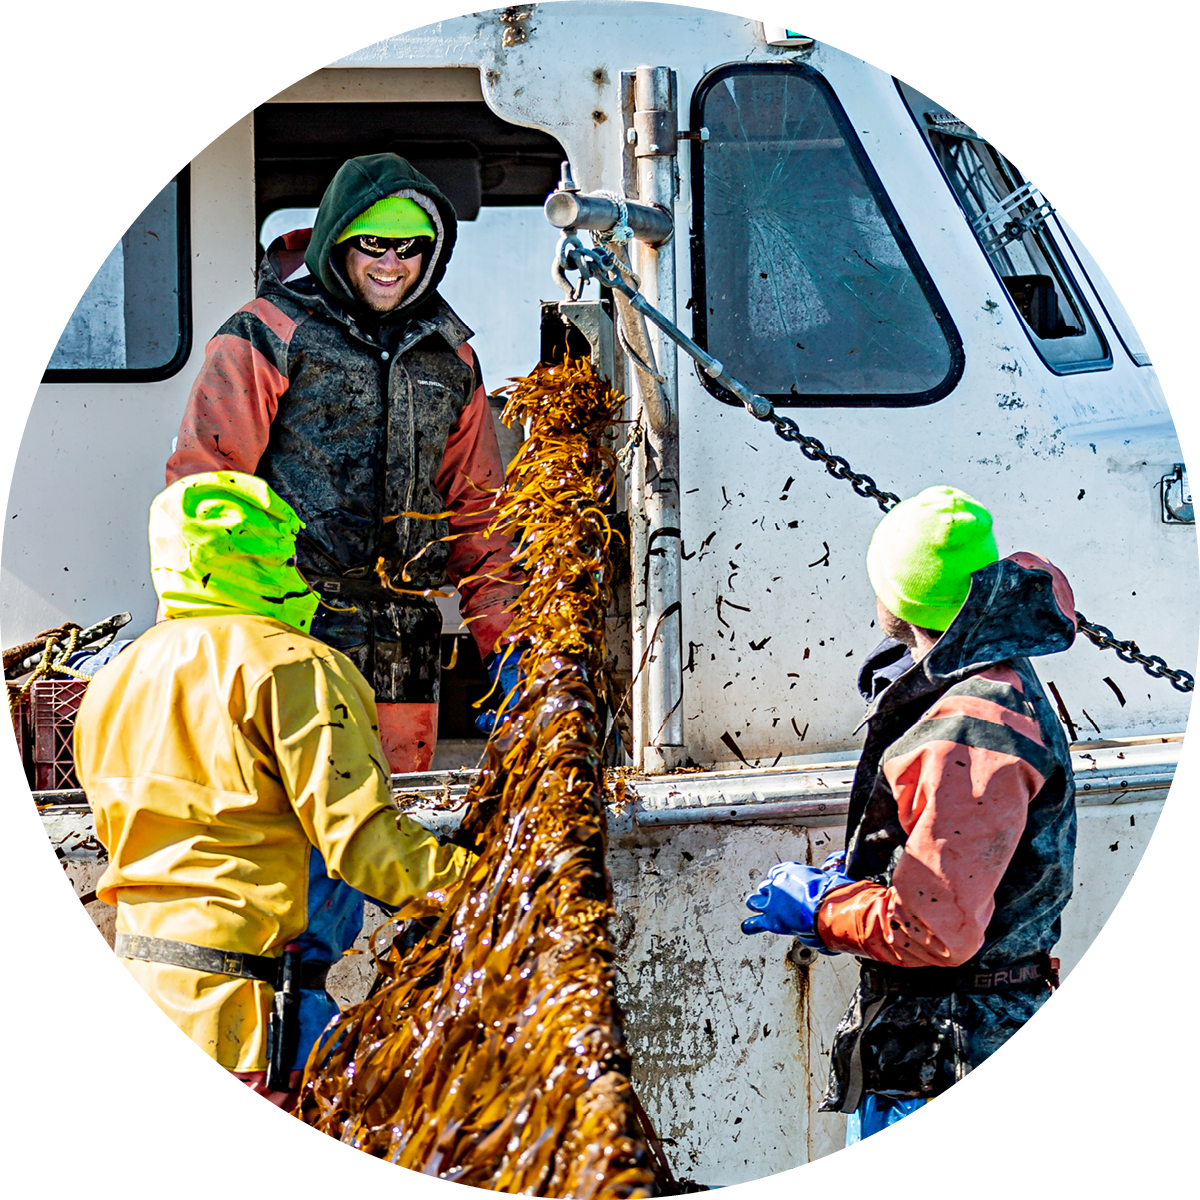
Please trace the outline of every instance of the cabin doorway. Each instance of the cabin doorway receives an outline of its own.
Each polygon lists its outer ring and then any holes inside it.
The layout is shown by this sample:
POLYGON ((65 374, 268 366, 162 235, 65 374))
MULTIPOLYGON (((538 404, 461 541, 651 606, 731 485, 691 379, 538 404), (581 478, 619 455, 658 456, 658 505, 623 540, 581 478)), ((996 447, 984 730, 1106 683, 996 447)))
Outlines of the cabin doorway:
MULTIPOLYGON (((540 303, 555 291, 548 272, 557 237, 540 208, 556 184, 565 152, 556 139, 539 130, 509 124, 490 110, 478 90, 478 77, 470 72, 478 99, 332 100, 321 98, 337 91, 336 71, 322 72, 254 111, 255 262, 274 238, 312 223, 323 192, 342 163, 351 157, 389 151, 405 157, 449 197, 459 218, 458 239, 447 274, 438 291, 475 333, 470 342, 478 355, 493 408, 502 457, 507 465, 521 444, 522 431, 504 428, 499 419, 504 402, 500 392, 511 378, 530 372, 540 359, 540 303)), ((486 740, 475 728, 476 703, 488 690, 488 682, 474 642, 460 620, 456 595, 439 601, 443 616, 441 693, 438 749, 432 765, 435 770, 477 765, 486 740)), ((374 77, 375 89, 413 95, 414 87, 436 97, 450 90, 470 92, 461 72, 402 71, 354 72, 374 77), (454 78, 425 80, 434 74, 454 78)))

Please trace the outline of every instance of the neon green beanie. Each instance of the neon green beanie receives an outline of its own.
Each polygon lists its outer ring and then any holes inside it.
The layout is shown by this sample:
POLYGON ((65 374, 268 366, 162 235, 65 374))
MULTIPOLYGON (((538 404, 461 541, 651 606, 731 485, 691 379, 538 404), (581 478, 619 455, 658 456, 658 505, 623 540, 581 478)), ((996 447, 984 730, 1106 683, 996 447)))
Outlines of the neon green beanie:
POLYGON ((149 526, 152 578, 166 617, 228 613, 250 613, 272 617, 307 632, 319 600, 294 565, 296 533, 304 526, 293 510, 259 477, 224 470, 180 478, 157 497, 151 504, 149 526))
POLYGON ((941 632, 947 629, 967 599, 971 574, 999 559, 990 513, 972 497, 951 486, 931 487, 891 509, 876 528, 867 553, 867 569, 874 591, 887 609, 901 619, 919 627, 941 632))
POLYGON ((338 244, 354 236, 363 235, 397 238, 424 236, 432 238, 436 236, 435 228, 428 214, 417 202, 409 198, 397 197, 384 197, 351 221, 336 239, 338 244))

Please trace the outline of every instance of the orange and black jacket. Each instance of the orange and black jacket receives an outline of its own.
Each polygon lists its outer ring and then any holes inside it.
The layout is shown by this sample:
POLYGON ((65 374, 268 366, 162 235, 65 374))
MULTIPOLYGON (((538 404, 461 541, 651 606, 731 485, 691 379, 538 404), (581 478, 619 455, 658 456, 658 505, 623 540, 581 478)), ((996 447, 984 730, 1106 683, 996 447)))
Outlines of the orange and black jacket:
POLYGON ((314 228, 285 235, 270 247, 260 266, 257 297, 229 319, 209 342, 166 472, 168 484, 185 474, 231 468, 265 478, 306 522, 297 544, 298 567, 336 606, 319 610, 313 633, 350 654, 371 681, 381 702, 436 702, 440 623, 434 603, 418 594, 450 582, 457 586, 481 654, 487 655, 511 618, 505 608, 518 589, 510 570, 511 543, 485 535, 504 475, 479 364, 468 342, 471 332, 436 292, 456 239, 453 207, 432 183, 395 154, 380 154, 352 160, 341 168, 322 200, 314 228), (417 284, 396 311, 379 318, 358 302, 343 275, 337 237, 352 218, 388 194, 406 196, 422 204, 435 226, 436 237, 417 284), (376 573, 381 564, 391 582, 409 595, 386 589, 376 573))
MULTIPOLYGON (((975 573, 967 603, 927 656, 886 685, 870 706, 866 744, 855 777, 847 823, 846 873, 857 882, 827 892, 817 916, 816 929, 829 949, 856 954, 868 968, 835 1040, 832 1079, 824 1108, 851 1112, 865 1091, 900 1099, 936 1095, 989 1055, 1044 1002, 1049 990, 1043 977, 1013 989, 937 993, 950 971, 967 980, 1045 958, 1060 937, 1060 915, 1071 894, 1076 828, 1073 779, 1066 737, 1028 659, 1068 649, 1076 632, 1070 586, 1056 566, 1022 552, 975 573)), ((875 651, 859 679, 868 697, 876 691, 879 674, 895 674, 899 645, 889 641, 875 651)))

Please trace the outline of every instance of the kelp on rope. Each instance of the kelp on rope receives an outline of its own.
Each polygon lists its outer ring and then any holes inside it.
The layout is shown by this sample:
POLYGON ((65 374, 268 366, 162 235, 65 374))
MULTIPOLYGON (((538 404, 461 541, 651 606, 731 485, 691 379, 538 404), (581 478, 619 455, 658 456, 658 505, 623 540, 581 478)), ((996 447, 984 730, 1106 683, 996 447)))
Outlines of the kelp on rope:
POLYGON ((496 528, 513 536, 527 579, 505 647, 525 646, 521 694, 509 696, 460 834, 480 854, 468 875, 453 891, 408 906, 375 936, 380 985, 371 996, 342 1015, 310 1058, 298 1113, 305 1121, 347 1143, 410 1169, 474 1186, 543 1196, 631 1198, 656 1194, 658 1183, 633 1113, 628 1060, 614 988, 611 888, 605 869, 605 815, 599 746, 603 731, 597 693, 604 662, 604 619, 609 600, 608 548, 613 534, 605 514, 615 459, 602 440, 621 403, 585 359, 539 368, 512 388, 504 420, 519 419, 531 433, 510 468, 496 528), (427 931, 413 944, 398 933, 412 919, 427 931))

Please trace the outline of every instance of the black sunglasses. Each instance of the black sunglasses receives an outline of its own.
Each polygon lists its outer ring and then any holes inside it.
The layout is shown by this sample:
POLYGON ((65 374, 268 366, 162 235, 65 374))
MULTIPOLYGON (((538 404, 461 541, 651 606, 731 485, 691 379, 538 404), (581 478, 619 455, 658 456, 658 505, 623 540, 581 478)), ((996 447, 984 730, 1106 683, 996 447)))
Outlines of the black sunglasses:
POLYGON ((377 258, 384 256, 389 250, 393 250, 400 259, 408 258, 432 248, 434 240, 426 236, 419 236, 404 238, 391 238, 372 235, 359 235, 346 240, 349 244, 370 257, 377 258))

